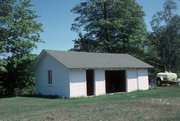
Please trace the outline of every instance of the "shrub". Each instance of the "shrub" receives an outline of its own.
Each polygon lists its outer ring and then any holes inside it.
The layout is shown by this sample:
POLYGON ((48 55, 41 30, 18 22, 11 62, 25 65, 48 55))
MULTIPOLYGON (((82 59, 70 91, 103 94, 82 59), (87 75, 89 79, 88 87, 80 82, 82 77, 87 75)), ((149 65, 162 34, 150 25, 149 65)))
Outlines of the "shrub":
POLYGON ((21 95, 31 95, 35 94, 35 86, 33 85, 26 87, 22 89, 16 88, 15 90, 15 94, 16 96, 21 95))

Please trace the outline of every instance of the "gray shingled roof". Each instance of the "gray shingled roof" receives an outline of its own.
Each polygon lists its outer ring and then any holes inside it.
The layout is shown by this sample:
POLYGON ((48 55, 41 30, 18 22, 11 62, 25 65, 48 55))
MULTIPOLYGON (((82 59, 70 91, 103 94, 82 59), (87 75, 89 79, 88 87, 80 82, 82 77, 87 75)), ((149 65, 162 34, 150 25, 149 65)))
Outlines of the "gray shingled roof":
POLYGON ((80 69, 84 68, 88 69, 103 68, 112 68, 110 69, 117 68, 152 68, 152 66, 132 56, 128 54, 118 54, 100 53, 96 53, 82 52, 64 51, 47 50, 43 50, 46 52, 51 56, 68 68, 75 69, 80 69))

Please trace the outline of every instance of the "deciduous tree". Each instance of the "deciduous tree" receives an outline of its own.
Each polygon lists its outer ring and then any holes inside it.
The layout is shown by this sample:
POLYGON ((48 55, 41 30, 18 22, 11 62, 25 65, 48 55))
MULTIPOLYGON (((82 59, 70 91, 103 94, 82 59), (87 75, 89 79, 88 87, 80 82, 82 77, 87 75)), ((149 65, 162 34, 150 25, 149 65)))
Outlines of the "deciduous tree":
POLYGON ((155 53, 160 58, 158 62, 161 68, 160 69, 164 71, 177 71, 180 67, 178 63, 180 62, 180 21, 180 17, 179 15, 175 13, 175 11, 177 8, 177 7, 176 3, 172 0, 167 0, 164 4, 164 10, 156 13, 153 17, 153 19, 151 23, 153 32, 151 33, 150 42, 149 40, 151 51, 149 52, 155 53))
POLYGON ((12 95, 14 94, 14 88, 20 87, 21 83, 22 84, 27 81, 27 82, 32 80, 32 74, 28 71, 30 66, 30 65, 34 59, 34 56, 30 55, 31 50, 36 47, 36 42, 42 42, 40 38, 39 32, 43 31, 42 30, 42 24, 36 21, 36 18, 38 18, 38 16, 35 11, 31 10, 32 4, 31 5, 31 0, 0 0, 0 72, 0 76, 1 84, 6 91, 5 94, 12 95))

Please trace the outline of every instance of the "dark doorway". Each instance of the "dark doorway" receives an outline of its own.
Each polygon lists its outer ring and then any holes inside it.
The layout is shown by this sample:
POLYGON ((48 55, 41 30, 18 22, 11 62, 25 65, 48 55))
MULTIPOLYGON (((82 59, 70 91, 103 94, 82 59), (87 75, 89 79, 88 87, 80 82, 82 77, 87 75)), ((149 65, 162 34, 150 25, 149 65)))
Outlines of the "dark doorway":
POLYGON ((94 95, 94 71, 92 70, 86 70, 86 75, 87 89, 87 96, 89 96, 94 95))
POLYGON ((106 93, 110 93, 121 92, 126 92, 126 88, 125 75, 125 70, 120 70, 116 71, 105 71, 106 87, 106 93))

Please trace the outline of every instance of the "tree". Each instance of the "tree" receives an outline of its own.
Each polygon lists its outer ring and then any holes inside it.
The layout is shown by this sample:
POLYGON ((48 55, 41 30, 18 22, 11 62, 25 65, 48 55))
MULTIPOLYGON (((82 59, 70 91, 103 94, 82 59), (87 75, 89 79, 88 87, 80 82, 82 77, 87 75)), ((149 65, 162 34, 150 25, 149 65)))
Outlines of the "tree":
POLYGON ((2 80, 3 80, 2 86, 4 89, 5 94, 6 96, 10 96, 15 94, 15 89, 19 89, 20 90, 27 87, 30 83, 33 84, 34 78, 33 72, 30 72, 29 70, 34 61, 37 56, 37 55, 32 54, 28 54, 21 57, 21 58, 14 56, 6 58, 5 61, 7 61, 6 69, 9 71, 7 72, 2 73, 3 77, 4 78, 0 78, 2 80))
POLYGON ((36 47, 36 42, 43 42, 40 38, 39 32, 43 31, 42 30, 42 24, 37 22, 36 19, 40 16, 36 15, 36 11, 31 10, 32 4, 31 5, 31 0, 0 0, 0 59, 1 57, 0 64, 0 73, 1 87, 3 87, 6 95, 14 95, 14 90, 15 88, 19 88, 25 86, 25 82, 32 81, 33 79, 32 73, 29 72, 29 68, 32 63, 34 59, 34 55, 29 54, 32 50, 32 49, 36 47))
POLYGON ((34 20, 38 17, 35 13, 36 12, 29 9, 32 5, 30 2, 32 0, 0 0, 0 37, 1 35, 0 42, 0 52, 2 56, 2 52, 3 53, 7 54, 8 53, 12 55, 20 55, 28 53, 35 47, 36 47, 35 42, 41 42, 40 38, 39 37, 39 31, 42 31, 42 24, 39 23, 34 20))
POLYGON ((176 3, 172 0, 167 0, 164 4, 164 10, 156 13, 153 17, 153 19, 151 23, 153 32, 151 34, 151 38, 149 44, 150 42, 150 47, 154 52, 150 51, 153 53, 157 53, 155 54, 160 58, 158 63, 161 70, 170 71, 177 71, 179 67, 178 62, 180 62, 180 53, 179 55, 180 49, 180 16, 176 14, 175 13, 175 9, 176 11, 177 7, 176 3))
POLYGON ((71 51, 78 51, 91 52, 95 52, 97 44, 97 42, 91 39, 87 36, 86 35, 82 35, 82 33, 79 33, 79 39, 75 40, 73 40, 74 44, 74 48, 71 49, 71 51))
POLYGON ((81 48, 86 48, 87 51, 99 52, 120 53, 129 53, 137 56, 138 54, 143 52, 143 44, 145 40, 146 36, 146 30, 143 17, 144 17, 144 12, 142 11, 142 7, 138 5, 135 1, 136 0, 125 0, 127 1, 121 0, 87 0, 83 2, 82 2, 71 10, 74 13, 80 15, 73 20, 75 21, 72 25, 72 30, 83 34, 80 38, 74 41, 75 45, 74 49, 77 50, 81 50, 81 48), (82 47, 82 42, 84 42, 83 46, 82 47), (91 44, 90 46, 87 44, 91 44))

